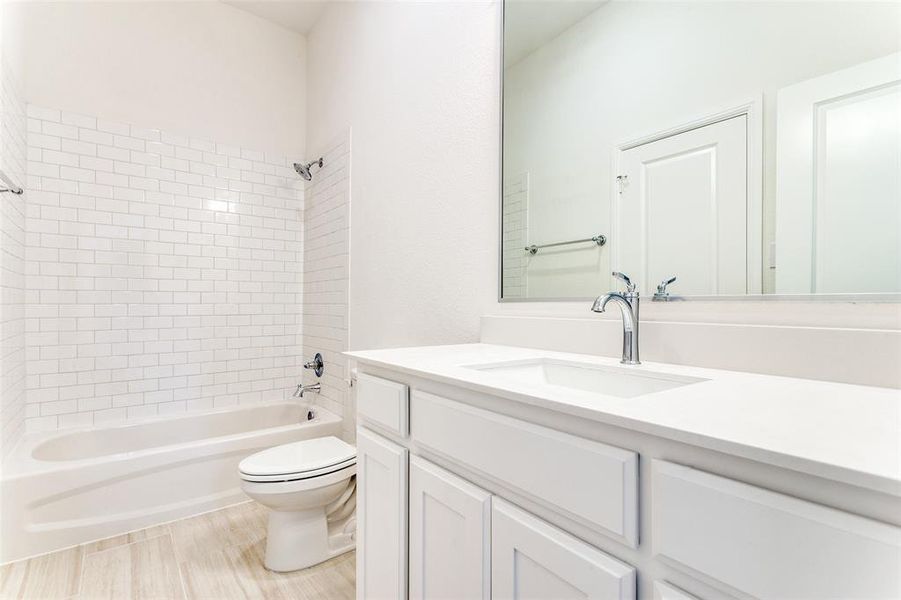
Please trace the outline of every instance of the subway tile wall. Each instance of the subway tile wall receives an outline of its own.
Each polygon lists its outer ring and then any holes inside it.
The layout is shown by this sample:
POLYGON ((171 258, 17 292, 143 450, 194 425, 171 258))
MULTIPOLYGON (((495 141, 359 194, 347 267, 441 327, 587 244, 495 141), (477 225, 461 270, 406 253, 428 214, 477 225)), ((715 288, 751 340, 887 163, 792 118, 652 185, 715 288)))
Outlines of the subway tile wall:
MULTIPOLYGON (((350 192, 350 136, 348 132, 328 146, 322 154, 324 160, 323 169, 314 172, 312 182, 307 185, 304 223, 303 332, 304 357, 309 361, 317 351, 322 353, 325 364, 319 397, 312 396, 310 400, 344 417, 344 438, 350 442, 355 441, 355 410, 352 404, 349 383, 348 360, 340 353, 348 349, 349 204, 350 192)), ((317 378, 308 370, 304 375, 304 383, 313 383, 317 378)), ((309 156, 311 160, 321 155, 309 156)))
POLYGON ((528 285, 526 269, 530 255, 525 253, 524 248, 528 243, 528 208, 529 174, 524 173, 515 176, 511 176, 504 180, 503 192, 503 298, 524 298, 527 294, 528 285))
POLYGON ((300 376, 303 232, 303 186, 286 157, 53 109, 27 106, 27 262, 26 287, 27 389, 26 426, 29 431, 88 425, 253 402, 285 399, 300 376))
MULTIPOLYGON (((4 458, 23 432, 25 415, 25 360, 26 352, 25 329, 25 269, 26 235, 25 196, 0 192, 0 458, 4 458)), ((5 61, 5 56, 0 59, 0 169, 19 186, 25 186, 26 129, 25 110, 19 82, 5 61)))

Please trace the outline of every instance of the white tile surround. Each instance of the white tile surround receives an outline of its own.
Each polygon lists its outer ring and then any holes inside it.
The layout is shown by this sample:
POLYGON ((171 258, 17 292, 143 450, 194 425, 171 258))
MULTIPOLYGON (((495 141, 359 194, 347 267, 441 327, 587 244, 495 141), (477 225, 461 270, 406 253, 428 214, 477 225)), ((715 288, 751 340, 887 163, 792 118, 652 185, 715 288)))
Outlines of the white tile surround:
MULTIPOLYGON (((2 192, 0 196, 0 458, 5 457, 24 429, 25 411, 25 267, 26 237, 25 196, 2 192)), ((19 83, 3 57, 0 66, 0 168, 20 186, 25 186, 26 131, 25 110, 19 83)))
MULTIPOLYGON (((310 396, 310 400, 344 417, 343 436, 349 442, 355 441, 355 409, 351 402, 349 384, 348 359, 341 353, 348 349, 349 204, 350 192, 350 137, 348 132, 332 143, 321 153, 310 154, 309 161, 322 156, 324 160, 322 169, 313 168, 313 181, 307 185, 305 193, 303 285, 303 352, 305 360, 311 360, 317 351, 321 353, 325 364, 319 396, 310 396)), ((306 370, 303 377, 304 383, 311 384, 317 380, 312 371, 306 370)))
POLYGON ((528 288, 526 267, 529 256, 523 251, 527 244, 529 183, 529 173, 523 173, 506 179, 503 186, 503 293, 505 298, 522 298, 527 296, 528 288))
POLYGON ((55 110, 28 106, 27 277, 27 430, 88 425, 248 402, 284 399, 300 376, 303 227, 303 186, 286 157, 55 110))

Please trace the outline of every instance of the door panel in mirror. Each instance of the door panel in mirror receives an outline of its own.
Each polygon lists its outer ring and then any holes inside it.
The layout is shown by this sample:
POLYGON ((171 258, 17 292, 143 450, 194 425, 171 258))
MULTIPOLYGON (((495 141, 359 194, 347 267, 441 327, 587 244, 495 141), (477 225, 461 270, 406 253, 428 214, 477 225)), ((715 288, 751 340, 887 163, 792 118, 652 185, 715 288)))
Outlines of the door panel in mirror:
POLYGON ((618 155, 619 175, 623 184, 614 199, 615 218, 612 233, 614 270, 628 273, 639 281, 641 293, 653 293, 656 283, 678 272, 677 293, 694 295, 745 294, 748 290, 748 206, 747 117, 743 115, 626 149, 618 155))
POLYGON ((796 248, 781 258, 776 273, 776 293, 822 293, 897 292, 901 287, 901 143, 901 55, 895 54, 781 89, 778 98, 779 119, 777 213, 776 244, 778 248, 796 248))

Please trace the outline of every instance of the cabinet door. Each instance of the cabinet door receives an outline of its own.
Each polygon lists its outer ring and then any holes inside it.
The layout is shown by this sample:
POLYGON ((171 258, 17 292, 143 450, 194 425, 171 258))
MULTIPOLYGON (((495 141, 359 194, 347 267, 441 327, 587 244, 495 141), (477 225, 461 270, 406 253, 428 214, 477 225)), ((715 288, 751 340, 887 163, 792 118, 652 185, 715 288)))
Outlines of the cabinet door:
POLYGON ((492 598, 551 599, 587 598, 603 600, 621 600, 634 599, 636 594, 635 572, 633 568, 523 511, 495 497, 492 502, 491 567, 492 598))
POLYGON ((410 467, 410 595, 411 599, 474 599, 490 597, 489 547, 490 537, 490 494, 418 457, 412 457, 410 467))
POLYGON ((406 599, 407 544, 407 450, 361 427, 357 432, 357 476, 358 488, 357 511, 357 598, 371 600, 406 599))

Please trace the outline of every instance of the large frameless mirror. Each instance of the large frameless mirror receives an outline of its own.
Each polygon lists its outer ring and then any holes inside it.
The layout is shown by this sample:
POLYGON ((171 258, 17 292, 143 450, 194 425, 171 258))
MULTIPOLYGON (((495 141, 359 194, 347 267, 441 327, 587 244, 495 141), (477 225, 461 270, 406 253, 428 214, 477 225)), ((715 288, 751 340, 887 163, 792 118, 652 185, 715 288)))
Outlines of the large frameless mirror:
POLYGON ((628 272, 644 295, 653 294, 662 282, 676 278, 665 291, 677 297, 784 295, 852 295, 873 299, 896 299, 901 287, 901 3, 848 1, 763 2, 759 1, 506 1, 504 9, 501 296, 503 300, 582 299, 616 287, 610 271, 628 272))

